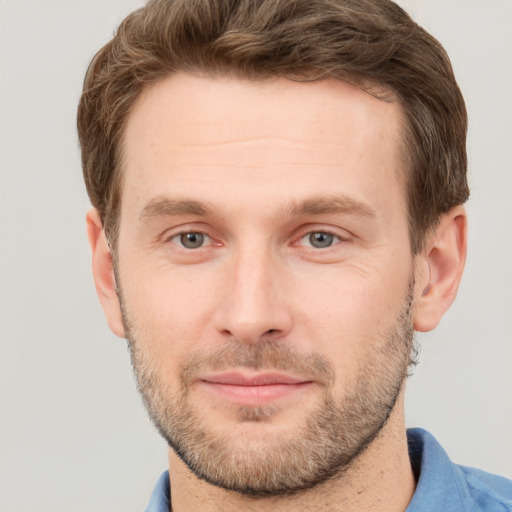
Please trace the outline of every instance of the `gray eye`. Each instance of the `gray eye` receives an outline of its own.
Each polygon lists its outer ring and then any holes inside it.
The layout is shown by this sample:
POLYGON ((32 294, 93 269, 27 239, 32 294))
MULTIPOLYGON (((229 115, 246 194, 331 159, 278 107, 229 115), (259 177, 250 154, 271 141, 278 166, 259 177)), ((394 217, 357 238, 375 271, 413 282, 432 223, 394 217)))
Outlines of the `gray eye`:
POLYGON ((335 236, 329 233, 323 232, 313 232, 308 235, 308 240, 311 246, 319 249, 324 248, 330 247, 334 242, 335 236))
POLYGON ((201 247, 204 243, 205 236, 200 233, 189 232, 191 233, 184 233, 180 235, 180 242, 182 246, 188 249, 195 249, 201 247))

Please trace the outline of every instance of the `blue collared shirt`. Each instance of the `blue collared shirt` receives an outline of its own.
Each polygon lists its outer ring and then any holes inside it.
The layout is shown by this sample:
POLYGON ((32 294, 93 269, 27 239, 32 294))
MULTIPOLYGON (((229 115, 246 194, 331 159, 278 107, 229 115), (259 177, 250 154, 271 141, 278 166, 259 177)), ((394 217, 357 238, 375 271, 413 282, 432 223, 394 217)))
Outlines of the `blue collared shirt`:
MULTIPOLYGON (((512 481, 502 477, 490 474, 480 470, 457 465, 451 462, 444 450, 431 434, 421 429, 411 429, 407 432, 411 462, 417 481, 417 486, 413 497, 405 512, 512 512, 512 481)), ((170 492, 169 475, 166 470, 160 477, 153 492, 146 512, 170 512, 170 492)))

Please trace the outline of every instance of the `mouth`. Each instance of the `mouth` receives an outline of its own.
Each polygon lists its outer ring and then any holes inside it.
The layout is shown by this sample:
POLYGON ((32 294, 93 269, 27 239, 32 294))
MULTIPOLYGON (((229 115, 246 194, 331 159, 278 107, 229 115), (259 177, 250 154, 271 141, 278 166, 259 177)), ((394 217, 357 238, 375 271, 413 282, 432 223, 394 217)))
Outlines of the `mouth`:
POLYGON ((222 399, 227 400, 237 405, 250 406, 262 406, 295 394, 303 391, 313 385, 313 381, 279 373, 263 373, 251 375, 241 372, 228 372, 230 373, 215 374, 204 376, 198 382, 208 391, 214 394, 222 399))

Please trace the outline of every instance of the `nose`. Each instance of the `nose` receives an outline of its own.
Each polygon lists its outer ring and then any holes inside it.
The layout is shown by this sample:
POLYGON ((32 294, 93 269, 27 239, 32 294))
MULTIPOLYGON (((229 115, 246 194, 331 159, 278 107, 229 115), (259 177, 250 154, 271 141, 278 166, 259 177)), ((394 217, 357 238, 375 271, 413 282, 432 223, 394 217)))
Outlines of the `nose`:
POLYGON ((226 275, 224 291, 219 294, 220 299, 216 315, 216 328, 223 336, 233 338, 244 343, 256 343, 261 340, 277 339, 285 337, 291 331, 293 322, 290 301, 287 291, 289 289, 282 263, 267 250, 252 247, 236 253, 226 264, 226 275))

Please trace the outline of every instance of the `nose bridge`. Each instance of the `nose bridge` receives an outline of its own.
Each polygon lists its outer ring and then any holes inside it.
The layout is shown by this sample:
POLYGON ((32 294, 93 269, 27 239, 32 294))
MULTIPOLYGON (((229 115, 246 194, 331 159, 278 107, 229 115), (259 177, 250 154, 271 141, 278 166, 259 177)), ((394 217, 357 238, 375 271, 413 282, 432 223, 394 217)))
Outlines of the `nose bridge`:
POLYGON ((225 293, 225 302, 221 309, 219 329, 224 332, 243 342, 257 342, 263 335, 277 337, 285 335, 289 331, 291 324, 291 319, 283 287, 283 270, 278 257, 274 254, 269 246, 262 243, 252 243, 244 245, 242 243, 232 255, 225 293))
POLYGON ((236 260, 233 287, 234 296, 237 300, 241 312, 246 308, 248 313, 254 308, 258 309, 268 303, 268 298, 271 297, 272 287, 275 282, 273 274, 275 273, 275 263, 268 250, 264 248, 251 246, 241 250, 237 256, 236 260))

